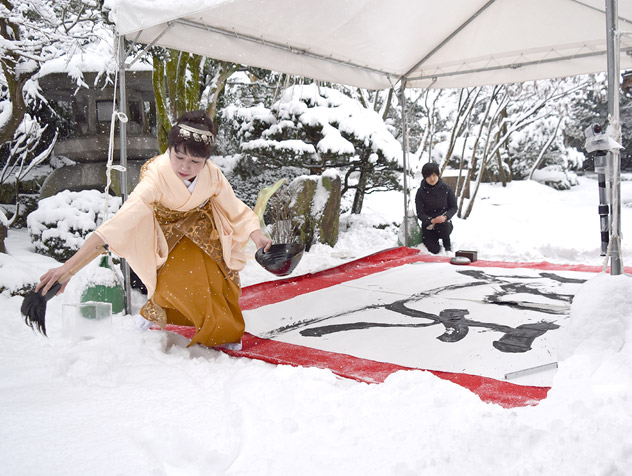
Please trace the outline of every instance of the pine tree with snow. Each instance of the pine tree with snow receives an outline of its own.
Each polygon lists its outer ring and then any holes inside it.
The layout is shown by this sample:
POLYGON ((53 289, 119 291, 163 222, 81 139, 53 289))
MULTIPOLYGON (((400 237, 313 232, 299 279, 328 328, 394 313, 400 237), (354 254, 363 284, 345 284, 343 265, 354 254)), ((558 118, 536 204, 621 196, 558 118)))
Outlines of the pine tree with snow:
POLYGON ((379 114, 362 106, 359 101, 350 98, 337 90, 312 84, 289 87, 271 107, 257 106, 249 108, 227 107, 223 112, 225 121, 240 139, 240 164, 234 170, 243 177, 260 175, 270 168, 299 167, 318 173, 330 168, 338 169, 343 177, 342 193, 353 192, 352 213, 361 213, 364 195, 377 191, 402 189, 398 179, 402 169, 402 147, 389 131, 379 114))

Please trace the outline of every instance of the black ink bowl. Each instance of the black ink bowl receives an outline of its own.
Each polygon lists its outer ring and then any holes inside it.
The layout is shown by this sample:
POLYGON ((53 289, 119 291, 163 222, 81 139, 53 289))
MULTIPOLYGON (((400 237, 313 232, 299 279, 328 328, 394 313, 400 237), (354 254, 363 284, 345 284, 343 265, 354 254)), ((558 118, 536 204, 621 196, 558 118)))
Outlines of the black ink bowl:
POLYGON ((257 250, 255 257, 256 261, 266 270, 278 276, 285 276, 289 274, 296 268, 302 257, 305 247, 304 245, 297 243, 290 243, 288 244, 274 244, 268 251, 264 253, 262 248, 257 250))

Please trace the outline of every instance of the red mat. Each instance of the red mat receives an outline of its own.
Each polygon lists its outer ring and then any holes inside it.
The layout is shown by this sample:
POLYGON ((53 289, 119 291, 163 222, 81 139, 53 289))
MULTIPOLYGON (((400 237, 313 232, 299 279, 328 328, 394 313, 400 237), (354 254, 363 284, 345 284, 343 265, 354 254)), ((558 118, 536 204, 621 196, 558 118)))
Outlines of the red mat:
MULTIPOLYGON (((265 282, 243 288, 240 303, 242 310, 248 310, 283 301, 302 294, 322 289, 406 264, 415 262, 448 263, 451 258, 422 254, 418 250, 404 247, 390 249, 349 262, 334 268, 282 280, 265 282)), ((603 269, 598 266, 553 264, 547 262, 527 263, 478 260, 464 267, 522 268, 555 271, 599 272, 603 269)), ((625 273, 632 273, 632 267, 625 267, 625 273)))
MULTIPOLYGON (((261 338, 245 333, 242 339, 242 350, 238 351, 219 349, 229 355, 236 357, 244 357, 260 360, 277 365, 287 365, 328 369, 339 376, 367 383, 382 383, 392 373, 403 370, 421 370, 394 364, 359 358, 349 355, 329 352, 307 347, 261 338)), ((549 387, 522 386, 485 377, 467 374, 435 371, 428 371, 439 377, 465 387, 480 397, 482 401, 498 404, 506 408, 510 408, 536 404, 547 396, 549 387)), ((194 333, 194 327, 167 325, 166 329, 191 339, 194 333)))
MULTIPOLYGON (((240 304, 244 311, 283 301, 302 294, 311 292, 409 263, 420 262, 448 262, 449 258, 421 254, 415 249, 401 247, 387 250, 323 271, 286 279, 261 283, 243 288, 240 304)), ((232 356, 252 358, 275 364, 321 368, 329 370, 342 377, 368 383, 381 383, 392 373, 402 370, 421 370, 389 363, 375 361, 262 338, 246 333, 242 339, 242 351, 220 350, 232 356)), ((498 404, 506 408, 533 405, 546 397, 549 387, 524 386, 475 375, 427 370, 434 375, 462 386, 477 394, 483 401, 498 404)), ((596 266, 551 264, 546 262, 536 263, 515 263, 491 261, 478 261, 466 266, 477 267, 524 268, 545 270, 598 272, 602 269, 596 266)), ((168 325, 166 329, 189 338, 194 334, 194 328, 168 325)), ((626 268, 625 272, 632 272, 632 268, 626 268)))

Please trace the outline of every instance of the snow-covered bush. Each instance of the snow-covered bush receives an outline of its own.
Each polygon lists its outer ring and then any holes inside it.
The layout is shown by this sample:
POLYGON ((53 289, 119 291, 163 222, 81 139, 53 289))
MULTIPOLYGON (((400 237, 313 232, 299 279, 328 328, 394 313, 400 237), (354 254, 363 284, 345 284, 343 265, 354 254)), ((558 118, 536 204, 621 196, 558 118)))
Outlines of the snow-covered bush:
POLYGON ((29 265, 6 253, 0 253, 0 293, 8 292, 12 296, 26 296, 29 292, 33 291, 38 282, 37 276, 41 273, 36 273, 29 265))
POLYGON ((568 190, 579 183, 577 177, 574 173, 564 169, 558 165, 551 165, 535 171, 533 175, 533 180, 552 187, 557 190, 568 190))
MULTIPOLYGON (((53 196, 40 201, 37 209, 28 216, 27 223, 30 238, 35 247, 36 252, 64 261, 71 257, 81 246, 89 233, 104 221, 106 194, 97 190, 87 190, 79 192, 71 192, 66 190, 53 196)), ((121 199, 117 197, 108 197, 108 217, 112 216, 121 206, 121 199)))

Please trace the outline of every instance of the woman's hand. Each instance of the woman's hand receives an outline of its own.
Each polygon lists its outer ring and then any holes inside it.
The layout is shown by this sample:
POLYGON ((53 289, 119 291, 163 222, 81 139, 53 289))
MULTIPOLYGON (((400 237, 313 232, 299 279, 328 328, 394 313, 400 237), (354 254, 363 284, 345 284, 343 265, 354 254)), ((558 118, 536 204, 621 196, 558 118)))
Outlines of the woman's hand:
POLYGON ((441 216, 436 217, 431 220, 431 223, 436 224, 444 223, 447 219, 448 218, 444 215, 439 215, 441 216))
POLYGON ((250 237, 253 241, 258 249, 264 248, 264 253, 268 251, 272 244, 272 240, 265 235, 261 230, 256 230, 251 233, 250 237))
MULTIPOLYGON (((54 284, 60 280, 65 274, 69 272, 70 269, 67 263, 59 267, 48 270, 45 274, 40 277, 40 281, 36 287, 34 292, 36 292, 42 289, 42 295, 46 295, 46 294, 54 284)), ((56 295, 63 293, 68 283, 68 280, 62 286, 56 295)))
POLYGON ((58 283, 64 275, 68 274, 65 281, 57 294, 63 293, 69 280, 72 276, 96 257, 105 252, 105 243, 97 234, 92 233, 78 251, 60 267, 50 269, 45 274, 40 277, 40 281, 35 289, 36 292, 41 289, 44 296, 57 281, 58 283))

